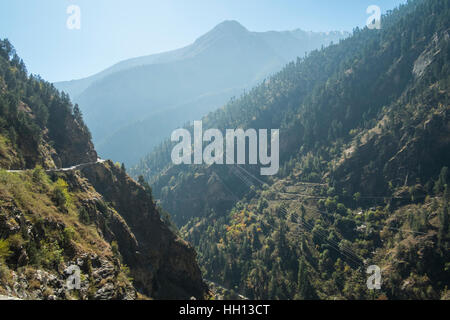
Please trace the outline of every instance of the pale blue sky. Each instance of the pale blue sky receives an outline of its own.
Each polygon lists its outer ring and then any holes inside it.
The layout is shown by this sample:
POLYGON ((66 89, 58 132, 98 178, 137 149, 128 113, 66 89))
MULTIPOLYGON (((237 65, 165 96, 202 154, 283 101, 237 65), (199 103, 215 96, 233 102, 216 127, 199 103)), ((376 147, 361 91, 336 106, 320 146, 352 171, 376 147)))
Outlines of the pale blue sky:
POLYGON ((290 30, 298 28, 315 31, 343 30, 350 31, 356 26, 364 26, 367 19, 366 8, 373 4, 380 6, 383 12, 393 8, 406 0, 162 0, 0 0, 0 38, 9 38, 19 54, 24 60, 30 72, 41 75, 47 81, 55 81, 75 79, 91 75, 125 59, 175 49, 189 44, 224 20, 237 20, 251 31, 290 30), (66 11, 70 4, 77 4, 81 10, 81 30, 69 30, 66 26, 68 15, 66 11))

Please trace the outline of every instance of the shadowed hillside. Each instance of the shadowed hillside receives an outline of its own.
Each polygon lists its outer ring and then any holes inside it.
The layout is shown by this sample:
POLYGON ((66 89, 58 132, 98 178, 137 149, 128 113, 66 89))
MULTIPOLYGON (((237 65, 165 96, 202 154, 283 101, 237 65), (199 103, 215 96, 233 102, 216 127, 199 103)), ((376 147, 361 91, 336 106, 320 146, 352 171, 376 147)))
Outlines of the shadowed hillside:
POLYGON ((288 65, 280 72, 242 96, 203 118, 203 128, 280 128, 280 172, 274 177, 260 177, 258 166, 185 165, 174 166, 169 158, 174 143, 166 141, 140 162, 132 171, 134 175, 142 175, 151 183, 156 197, 180 227, 183 235, 198 249, 200 264, 206 278, 250 298, 261 299, 448 299, 449 271, 449 181, 448 167, 450 163, 449 86, 450 7, 447 0, 415 0, 383 16, 381 30, 355 29, 351 37, 288 65), (381 291, 368 291, 366 270, 369 265, 377 265, 382 269, 383 285, 381 291))

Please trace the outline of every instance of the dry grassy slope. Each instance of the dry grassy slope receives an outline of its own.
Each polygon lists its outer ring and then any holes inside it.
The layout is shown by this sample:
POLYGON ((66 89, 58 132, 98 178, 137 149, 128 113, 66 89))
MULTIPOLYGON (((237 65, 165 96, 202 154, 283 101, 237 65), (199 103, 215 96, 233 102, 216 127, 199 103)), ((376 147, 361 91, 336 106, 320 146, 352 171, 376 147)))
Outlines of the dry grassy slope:
POLYGON ((423 84, 425 75, 432 73, 432 68, 439 59, 444 59, 444 49, 450 41, 450 32, 448 29, 440 33, 435 33, 433 37, 427 41, 428 45, 412 65, 413 80, 398 99, 385 106, 371 129, 358 131, 351 142, 346 145, 339 158, 333 159, 333 171, 331 175, 335 180, 341 182, 350 194, 357 192, 375 195, 384 195, 389 193, 388 183, 398 186, 414 184, 417 179, 425 180, 438 175, 443 166, 448 166, 448 160, 450 156, 450 128, 449 85, 445 78, 436 80, 427 86, 423 84))
POLYGON ((111 243, 107 242, 104 235, 109 233, 105 227, 107 221, 121 221, 120 216, 104 204, 100 195, 77 172, 66 176, 62 174, 58 177, 69 182, 68 186, 62 184, 67 203, 57 205, 54 198, 56 189, 60 188, 57 182, 51 181, 43 171, 36 170, 19 173, 8 173, 2 169, 0 173, 0 238, 4 251, 0 250, 0 293, 25 299, 135 299, 137 296, 132 284, 128 278, 127 270, 120 261, 120 256, 112 250, 111 243), (75 263, 82 271, 81 291, 68 291, 66 285, 68 275, 67 268, 75 263), (82 223, 80 217, 80 207, 88 208, 91 222, 82 223))
POLYGON ((381 267, 384 278, 383 284, 397 297, 403 299, 437 299, 444 298, 449 293, 445 290, 441 293, 436 285, 437 281, 443 281, 448 275, 446 268, 442 263, 443 259, 448 265, 448 253, 438 250, 438 234, 441 223, 438 216, 438 212, 447 200, 439 198, 428 199, 423 203, 404 206, 397 209, 385 220, 385 227, 380 230, 380 237, 384 245, 375 251, 373 257, 373 262, 381 267), (405 231, 413 229, 409 223, 413 215, 419 219, 426 219, 425 227, 415 232, 405 231))
POLYGON ((51 181, 41 169, 12 174, 5 171, 0 172, 0 237, 6 245, 9 252, 1 251, 0 293, 26 299, 63 299, 70 298, 93 299, 137 299, 137 291, 153 298, 180 299, 193 297, 204 298, 205 288, 195 258, 195 251, 185 242, 179 238, 162 222, 153 202, 143 188, 110 162, 84 167, 81 171, 51 173, 51 181), (66 268, 73 263, 80 265, 83 273, 82 290, 70 292, 65 289, 66 268), (62 204, 55 199, 56 190, 61 186, 66 200, 62 204))

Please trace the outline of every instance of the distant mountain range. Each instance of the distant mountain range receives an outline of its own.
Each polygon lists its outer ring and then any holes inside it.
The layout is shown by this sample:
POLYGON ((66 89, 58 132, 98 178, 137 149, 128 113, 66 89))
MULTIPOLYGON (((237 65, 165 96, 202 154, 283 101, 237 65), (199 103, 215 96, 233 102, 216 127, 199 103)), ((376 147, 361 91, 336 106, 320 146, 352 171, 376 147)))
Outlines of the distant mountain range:
POLYGON ((123 61, 99 73, 84 79, 55 83, 55 87, 68 93, 75 102, 79 104, 87 124, 91 130, 96 148, 101 156, 131 165, 135 163, 146 154, 174 129, 188 122, 201 117, 223 105, 231 98, 241 94, 298 57, 348 36, 347 32, 307 32, 300 30, 277 32, 251 32, 236 21, 225 21, 187 47, 172 51, 123 61))

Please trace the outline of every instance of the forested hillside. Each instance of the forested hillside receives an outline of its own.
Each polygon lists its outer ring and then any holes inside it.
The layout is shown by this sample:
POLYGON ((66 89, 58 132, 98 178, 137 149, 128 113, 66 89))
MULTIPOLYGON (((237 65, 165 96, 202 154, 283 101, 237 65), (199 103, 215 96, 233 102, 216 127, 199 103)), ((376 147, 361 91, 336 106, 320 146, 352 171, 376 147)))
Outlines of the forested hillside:
POLYGON ((325 49, 315 51, 293 63, 246 94, 202 119, 204 128, 280 128, 280 149, 281 169, 277 176, 262 179, 256 166, 173 166, 169 160, 173 144, 167 141, 145 159, 132 171, 135 176, 142 175, 151 183, 155 196, 182 229, 182 234, 196 246, 204 277, 251 298, 274 299, 366 299, 431 299, 450 298, 447 289, 450 277, 449 236, 450 129, 449 119, 450 49, 450 2, 442 0, 414 0, 382 17, 382 30, 356 29, 351 37, 325 49), (366 285, 366 267, 375 264, 382 268, 383 284, 381 291, 368 291, 366 285))
POLYGON ((203 298, 206 292, 193 248, 184 241, 164 222, 147 186, 131 179, 122 168, 109 161, 99 161, 89 133, 78 106, 73 106, 67 95, 59 93, 53 85, 35 76, 28 76, 25 66, 8 40, 0 40, 0 295, 24 299, 100 299, 104 300, 149 298, 160 299, 203 298), (74 266, 79 268, 80 287, 72 290, 66 282, 74 273, 74 266))
POLYGON ((90 133, 83 121, 78 106, 73 107, 67 95, 61 94, 50 84, 33 75, 29 77, 24 63, 17 55, 8 40, 0 41, 0 162, 3 168, 11 169, 32 168, 39 164, 46 168, 69 166, 79 163, 97 161, 97 155, 91 142, 90 133))

